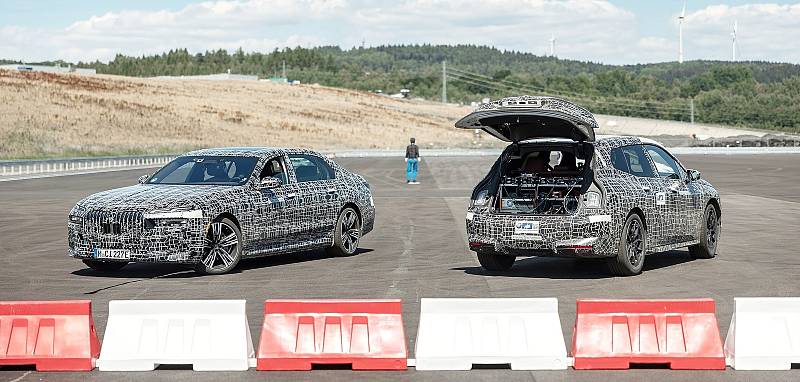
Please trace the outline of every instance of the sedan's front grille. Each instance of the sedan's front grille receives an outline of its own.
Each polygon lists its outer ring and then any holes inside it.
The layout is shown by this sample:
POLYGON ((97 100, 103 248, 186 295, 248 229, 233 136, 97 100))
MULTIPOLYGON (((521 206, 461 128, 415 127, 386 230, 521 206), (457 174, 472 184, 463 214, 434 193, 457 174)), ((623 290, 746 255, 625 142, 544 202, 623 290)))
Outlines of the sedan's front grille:
POLYGON ((136 211, 111 211, 93 210, 87 214, 84 223, 88 230, 96 234, 109 235, 135 234, 141 232, 143 224, 143 213, 136 211))

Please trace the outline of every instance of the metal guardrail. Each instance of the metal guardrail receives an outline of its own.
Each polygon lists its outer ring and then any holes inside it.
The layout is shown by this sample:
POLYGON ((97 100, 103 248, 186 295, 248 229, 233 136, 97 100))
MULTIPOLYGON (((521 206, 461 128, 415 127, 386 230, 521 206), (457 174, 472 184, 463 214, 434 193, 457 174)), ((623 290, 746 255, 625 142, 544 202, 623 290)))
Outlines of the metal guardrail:
MULTIPOLYGON (((8 160, 0 161, 0 182, 53 176, 144 168, 160 167, 175 159, 177 155, 157 155, 155 156, 98 157, 34 160, 8 160)), ((671 152, 681 155, 714 154, 800 154, 800 147, 679 147, 670 149, 671 152)), ((501 154, 502 149, 424 149, 421 153, 423 157, 493 156, 501 154)), ((404 151, 399 150, 355 150, 321 151, 332 158, 350 158, 403 157, 404 151)))
POLYGON ((118 169, 149 167, 160 167, 174 159, 176 155, 161 155, 158 156, 101 157, 75 158, 34 160, 18 160, 0 161, 0 177, 13 177, 76 172, 89 172, 118 169))

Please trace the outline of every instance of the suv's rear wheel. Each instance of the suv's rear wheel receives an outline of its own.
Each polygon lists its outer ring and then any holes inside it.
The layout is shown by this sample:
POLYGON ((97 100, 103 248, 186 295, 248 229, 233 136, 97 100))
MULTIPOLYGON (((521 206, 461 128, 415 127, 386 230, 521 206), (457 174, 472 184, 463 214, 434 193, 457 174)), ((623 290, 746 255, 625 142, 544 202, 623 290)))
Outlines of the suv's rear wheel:
POLYGON ((510 255, 506 255, 489 252, 477 252, 477 255, 479 262, 484 269, 491 271, 505 271, 510 269, 513 265, 515 261, 515 257, 510 255))
POLYGON ((89 267, 94 270, 106 272, 114 272, 120 270, 128 264, 127 262, 111 262, 92 260, 83 260, 83 263, 89 267))
POLYGON ((713 204, 708 204, 705 209, 704 214, 704 218, 698 229, 698 234, 699 244, 695 245, 689 246, 689 252, 692 258, 707 259, 715 257, 718 240, 720 231, 719 216, 715 207, 713 204))
POLYGON ((646 231, 642 220, 638 214, 632 213, 627 219, 624 226, 620 240, 617 256, 608 259, 608 266, 611 272, 616 275, 625 276, 637 275, 642 271, 646 250, 646 231))
POLYGON ((201 260, 197 265, 195 269, 198 273, 205 274, 223 274, 228 272, 235 268, 239 261, 241 256, 241 233, 238 227, 234 222, 227 218, 222 218, 211 223, 210 227, 205 239, 205 246, 201 260))

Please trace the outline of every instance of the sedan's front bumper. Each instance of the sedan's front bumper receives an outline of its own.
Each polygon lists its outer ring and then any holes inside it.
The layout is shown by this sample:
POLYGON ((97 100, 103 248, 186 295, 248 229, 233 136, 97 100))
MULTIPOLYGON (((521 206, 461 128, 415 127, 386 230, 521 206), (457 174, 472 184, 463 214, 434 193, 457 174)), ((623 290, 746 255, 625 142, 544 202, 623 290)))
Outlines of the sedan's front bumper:
POLYGON ((489 212, 480 213, 471 211, 467 215, 466 226, 471 250, 477 251, 490 251, 502 254, 524 256, 604 257, 615 256, 616 244, 612 239, 612 216, 598 213, 577 213, 573 215, 532 215, 496 214, 489 212), (518 223, 530 223, 536 229, 521 230, 518 223))
POLYGON ((69 256, 79 259, 88 260, 96 259, 95 249, 114 249, 128 251, 130 258, 125 260, 109 259, 97 259, 107 261, 118 261, 172 263, 192 264, 200 262, 204 247, 205 223, 204 219, 188 219, 178 224, 164 226, 146 227, 142 224, 130 224, 110 233, 104 233, 102 228, 89 222, 68 224, 69 256))

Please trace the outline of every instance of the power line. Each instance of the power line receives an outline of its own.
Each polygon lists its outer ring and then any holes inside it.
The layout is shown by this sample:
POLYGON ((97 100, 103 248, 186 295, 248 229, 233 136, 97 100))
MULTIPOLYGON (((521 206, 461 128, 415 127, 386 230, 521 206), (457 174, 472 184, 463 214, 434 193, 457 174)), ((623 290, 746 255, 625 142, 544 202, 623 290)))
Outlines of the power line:
MULTIPOLYGON (((629 104, 593 98, 588 96, 578 95, 567 96, 569 97, 583 100, 589 102, 599 104, 605 104, 620 109, 632 111, 660 112, 666 114, 684 114, 688 111, 682 108, 671 106, 662 106, 654 104, 650 101, 645 101, 645 103, 629 104)), ((492 81, 466 76, 462 74, 449 71, 447 75, 454 79, 474 85, 498 91, 513 90, 519 90, 535 92, 540 92, 541 90, 525 85, 499 80, 492 80, 492 81)), ((556 94, 549 95, 556 95, 564 97, 564 95, 556 94)), ((489 78, 484 76, 480 77, 489 78)))
POLYGON ((545 88, 534 85, 526 84, 522 84, 502 79, 494 79, 488 76, 457 69, 451 67, 447 72, 461 76, 478 77, 477 79, 486 79, 485 81, 497 82, 509 85, 513 88, 532 90, 550 95, 578 98, 598 103, 603 103, 611 105, 617 105, 622 106, 656 108, 666 111, 675 111, 686 112, 685 108, 674 106, 658 101, 644 101, 653 104, 652 106, 645 106, 639 101, 617 97, 607 97, 604 99, 593 99, 600 96, 595 96, 571 92, 553 91, 549 91, 545 88))

